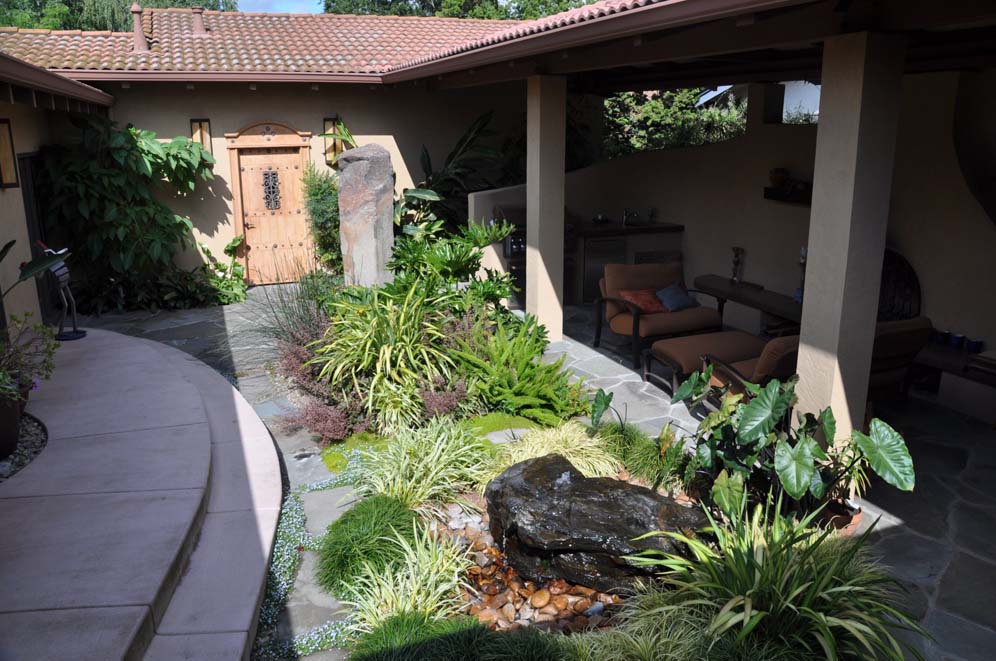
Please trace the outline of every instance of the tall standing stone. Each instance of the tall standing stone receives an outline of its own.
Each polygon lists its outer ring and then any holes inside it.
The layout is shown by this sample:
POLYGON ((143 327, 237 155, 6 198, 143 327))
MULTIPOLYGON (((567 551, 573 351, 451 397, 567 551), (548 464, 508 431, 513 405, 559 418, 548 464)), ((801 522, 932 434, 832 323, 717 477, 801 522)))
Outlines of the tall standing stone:
POLYGON ((339 189, 340 231, 345 280, 347 284, 364 286, 379 285, 390 281, 392 276, 386 265, 392 255, 393 241, 393 205, 395 178, 388 150, 378 145, 371 144, 346 151, 339 159, 340 168, 339 189))

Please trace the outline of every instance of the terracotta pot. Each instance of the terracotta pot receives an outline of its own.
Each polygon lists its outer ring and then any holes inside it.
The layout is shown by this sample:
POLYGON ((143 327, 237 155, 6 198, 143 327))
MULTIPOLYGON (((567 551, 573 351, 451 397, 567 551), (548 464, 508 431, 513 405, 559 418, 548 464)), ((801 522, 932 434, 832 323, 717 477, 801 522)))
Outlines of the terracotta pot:
POLYGON ((0 460, 6 459, 16 449, 19 437, 19 430, 21 415, 20 402, 8 399, 2 399, 0 402, 0 460))
POLYGON ((822 517, 824 522, 836 529, 842 535, 848 537, 852 536, 856 532, 862 517, 862 509, 850 501, 844 500, 838 500, 829 502, 822 512, 822 517))

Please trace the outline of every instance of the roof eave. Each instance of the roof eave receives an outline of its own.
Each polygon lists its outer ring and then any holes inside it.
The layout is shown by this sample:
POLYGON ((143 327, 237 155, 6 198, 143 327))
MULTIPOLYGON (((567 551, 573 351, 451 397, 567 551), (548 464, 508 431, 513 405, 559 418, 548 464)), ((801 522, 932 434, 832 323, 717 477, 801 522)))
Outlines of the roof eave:
POLYGON ((662 2, 596 18, 509 40, 389 71, 383 75, 385 83, 402 82, 430 76, 439 75, 579 46, 745 14, 812 3, 817 0, 667 0, 662 2))
POLYGON ((384 83, 382 74, 368 73, 276 72, 221 72, 199 71, 195 72, 175 71, 107 70, 81 69, 52 69, 51 71, 76 81, 167 82, 290 82, 378 84, 384 83))
POLYGON ((112 95, 67 76, 34 65, 4 53, 0 53, 0 81, 11 84, 29 88, 46 93, 107 107, 113 105, 115 99, 112 95))

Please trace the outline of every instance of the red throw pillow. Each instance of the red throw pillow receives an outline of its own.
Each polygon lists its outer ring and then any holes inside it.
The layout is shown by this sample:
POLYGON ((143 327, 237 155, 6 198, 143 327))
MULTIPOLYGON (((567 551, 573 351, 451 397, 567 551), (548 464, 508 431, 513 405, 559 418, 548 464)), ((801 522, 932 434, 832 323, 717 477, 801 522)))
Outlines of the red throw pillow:
POLYGON ((618 296, 619 298, 635 305, 640 309, 642 313, 657 313, 666 311, 654 289, 642 289, 638 290, 618 290, 618 296))

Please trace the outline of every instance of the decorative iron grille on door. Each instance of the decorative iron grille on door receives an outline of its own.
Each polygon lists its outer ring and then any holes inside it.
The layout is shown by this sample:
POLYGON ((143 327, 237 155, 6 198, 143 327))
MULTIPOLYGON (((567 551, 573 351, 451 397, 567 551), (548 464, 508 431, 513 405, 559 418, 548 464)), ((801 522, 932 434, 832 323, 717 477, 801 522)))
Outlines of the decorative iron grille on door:
POLYGON ((278 172, 271 169, 263 172, 263 191, 266 210, 275 210, 280 209, 280 194, 278 172))

